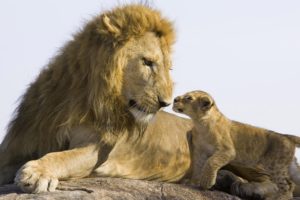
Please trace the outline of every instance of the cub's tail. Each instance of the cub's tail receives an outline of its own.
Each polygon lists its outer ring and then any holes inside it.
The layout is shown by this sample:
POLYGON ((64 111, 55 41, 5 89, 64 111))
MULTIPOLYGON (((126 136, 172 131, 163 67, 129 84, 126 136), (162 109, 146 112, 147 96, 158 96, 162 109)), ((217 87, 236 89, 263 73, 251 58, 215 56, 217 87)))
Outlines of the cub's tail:
POLYGON ((300 147, 300 137, 292 135, 284 135, 284 136, 294 143, 295 143, 297 147, 300 147))

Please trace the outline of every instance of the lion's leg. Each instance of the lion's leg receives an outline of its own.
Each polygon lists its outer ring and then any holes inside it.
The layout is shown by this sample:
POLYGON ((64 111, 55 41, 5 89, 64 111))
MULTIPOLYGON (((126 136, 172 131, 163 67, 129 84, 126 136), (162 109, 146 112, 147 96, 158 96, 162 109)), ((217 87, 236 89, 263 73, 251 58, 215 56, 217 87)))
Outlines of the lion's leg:
POLYGON ((28 192, 37 193, 45 191, 54 191, 58 184, 58 180, 62 180, 72 178, 78 178, 88 176, 92 171, 97 163, 98 159, 98 145, 92 144, 84 147, 76 148, 66 151, 51 153, 47 154, 41 158, 37 160, 33 160, 26 163, 17 173, 15 180, 18 186, 20 186, 23 191, 28 192))

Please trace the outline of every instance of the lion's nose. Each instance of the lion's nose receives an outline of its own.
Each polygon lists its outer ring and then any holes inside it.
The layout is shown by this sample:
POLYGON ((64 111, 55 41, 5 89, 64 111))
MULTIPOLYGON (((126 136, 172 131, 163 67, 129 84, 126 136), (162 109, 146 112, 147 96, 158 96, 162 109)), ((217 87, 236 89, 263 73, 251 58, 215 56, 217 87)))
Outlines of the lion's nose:
POLYGON ((159 103, 160 107, 166 107, 170 105, 171 104, 163 101, 160 101, 159 103))
POLYGON ((165 102, 167 101, 161 100, 160 98, 158 99, 160 108, 162 107, 166 107, 170 105, 172 103, 165 102))

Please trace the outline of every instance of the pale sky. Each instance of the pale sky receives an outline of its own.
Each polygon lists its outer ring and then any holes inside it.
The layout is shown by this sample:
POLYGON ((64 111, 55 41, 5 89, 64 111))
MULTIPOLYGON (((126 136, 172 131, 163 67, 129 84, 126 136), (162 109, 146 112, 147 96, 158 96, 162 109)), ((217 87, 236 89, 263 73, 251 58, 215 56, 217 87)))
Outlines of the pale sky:
MULTIPOLYGON (((172 73, 176 86, 174 96, 196 89, 204 90, 213 95, 221 111, 230 118, 283 133, 300 135, 300 6, 300 0, 253 0, 249 1, 235 0, 215 0, 211 1, 203 0, 186 0, 182 1, 168 0, 161 1, 153 0, 149 3, 161 10, 163 14, 174 22, 178 35, 174 50, 173 61, 174 65, 172 73)), ((28 0, 24 1, 10 0, 0 0, 0 89, 1 93, 0 104, 0 140, 4 136, 6 127, 14 109, 18 105, 17 100, 24 92, 29 83, 33 81, 40 71, 56 53, 65 42, 71 39, 73 34, 88 20, 102 11, 126 1, 98 0, 75 1, 71 0, 28 0)))

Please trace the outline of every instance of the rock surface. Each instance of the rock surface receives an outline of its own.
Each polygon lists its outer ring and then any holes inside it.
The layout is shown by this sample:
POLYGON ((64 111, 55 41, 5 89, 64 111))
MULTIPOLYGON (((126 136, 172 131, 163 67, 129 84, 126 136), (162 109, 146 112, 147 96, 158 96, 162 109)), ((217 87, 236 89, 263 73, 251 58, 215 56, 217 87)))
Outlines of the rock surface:
MULTIPOLYGON (((218 191, 201 191, 187 186, 175 184, 163 183, 151 181, 132 180, 116 178, 87 178, 83 179, 66 181, 61 181, 56 192, 48 192, 37 194, 27 194, 22 192, 17 186, 13 185, 0 186, 0 200, 26 200, 30 199, 37 200, 104 200, 241 200, 240 198, 218 191)), ((300 198, 294 198, 294 200, 300 200, 300 198)))
POLYGON ((79 180, 63 181, 61 182, 56 192, 51 193, 47 192, 39 194, 29 194, 23 193, 14 185, 8 185, 0 187, 0 200, 22 200, 26 199, 47 200, 59 200, 63 199, 82 200, 98 199, 105 200, 143 200, 141 199, 150 200, 240 200, 239 198, 217 191, 201 191, 183 185, 164 183, 149 181, 133 180, 114 178, 88 178, 79 180))

